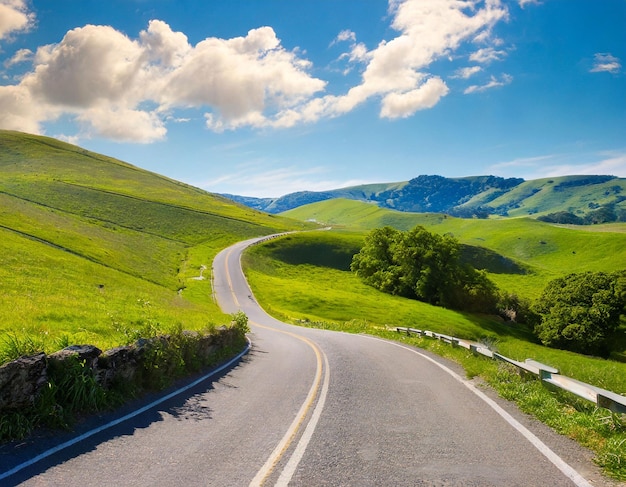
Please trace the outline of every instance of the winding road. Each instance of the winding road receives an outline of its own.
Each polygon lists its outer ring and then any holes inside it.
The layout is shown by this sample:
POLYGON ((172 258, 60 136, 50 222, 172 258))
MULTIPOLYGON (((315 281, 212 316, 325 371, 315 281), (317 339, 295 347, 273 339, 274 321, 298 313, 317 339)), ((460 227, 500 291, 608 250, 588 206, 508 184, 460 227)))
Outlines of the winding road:
POLYGON ((612 486, 593 465, 590 453, 526 416, 475 382, 464 379, 459 367, 421 350, 371 337, 296 327, 279 322, 265 313, 255 301, 239 266, 241 252, 249 245, 264 239, 254 239, 236 244, 220 253, 213 262, 214 292, 224 312, 245 311, 251 326, 249 352, 207 377, 191 382, 184 391, 161 398, 146 398, 141 415, 127 410, 86 423, 80 433, 86 438, 72 443, 76 435, 25 443, 8 452, 0 449, 0 485, 57 486, 123 485, 128 486, 440 486, 612 486))

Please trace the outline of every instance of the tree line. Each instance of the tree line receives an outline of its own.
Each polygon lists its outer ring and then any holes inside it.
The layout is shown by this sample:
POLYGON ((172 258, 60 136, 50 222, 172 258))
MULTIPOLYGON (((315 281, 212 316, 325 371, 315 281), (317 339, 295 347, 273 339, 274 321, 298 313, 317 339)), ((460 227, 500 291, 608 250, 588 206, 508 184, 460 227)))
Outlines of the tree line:
POLYGON ((364 246, 352 258, 351 269, 367 284, 386 293, 419 300, 430 304, 459 310, 492 314, 496 313, 508 319, 527 324, 542 343, 548 346, 590 354, 607 355, 610 348, 609 340, 620 324, 620 317, 626 306, 626 270, 612 273, 592 272, 569 275, 549 282, 538 300, 533 304, 499 289, 488 277, 486 271, 477 269, 460 258, 460 243, 453 236, 433 234, 420 225, 407 232, 388 227, 373 229, 365 238, 364 246))

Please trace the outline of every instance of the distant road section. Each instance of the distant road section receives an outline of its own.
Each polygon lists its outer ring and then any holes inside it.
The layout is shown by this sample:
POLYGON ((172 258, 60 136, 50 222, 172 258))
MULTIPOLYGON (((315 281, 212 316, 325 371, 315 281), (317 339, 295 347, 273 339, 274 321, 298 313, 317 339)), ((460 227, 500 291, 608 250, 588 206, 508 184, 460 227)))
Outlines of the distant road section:
MULTIPOLYGON (((421 350, 374 338, 291 326, 271 318, 257 305, 240 268, 240 253, 255 239, 232 246, 219 254, 212 265, 215 296, 225 312, 245 311, 252 327, 250 352, 234 367, 147 412, 54 455, 4 480, 2 485, 53 486, 123 485, 128 486, 367 486, 567 486, 612 485, 600 476, 587 451, 518 412, 515 408, 461 377, 459 368, 421 350)), ((17 455, 28 456, 27 446, 17 455)))

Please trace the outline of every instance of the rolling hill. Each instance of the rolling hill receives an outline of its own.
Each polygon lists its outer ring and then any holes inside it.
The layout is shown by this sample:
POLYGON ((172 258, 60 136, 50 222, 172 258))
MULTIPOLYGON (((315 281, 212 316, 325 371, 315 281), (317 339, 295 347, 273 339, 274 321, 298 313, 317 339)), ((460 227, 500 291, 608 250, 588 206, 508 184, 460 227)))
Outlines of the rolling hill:
POLYGON ((549 217, 556 213, 566 213, 573 222, 576 218, 591 223, 610 221, 626 221, 626 179, 612 176, 567 176, 526 181, 518 178, 505 179, 493 176, 482 176, 459 178, 450 178, 423 175, 406 182, 363 185, 322 192, 297 192, 277 198, 254 198, 231 195, 226 196, 253 208, 271 213, 281 213, 304 205, 331 199, 342 198, 375 204, 379 207, 411 212, 427 212, 444 213, 454 216, 474 218, 486 218, 490 216, 518 216, 549 217))
POLYGON ((302 206, 282 214, 289 217, 362 232, 387 225, 400 230, 408 230, 420 224, 433 232, 452 235, 474 256, 478 255, 481 260, 471 262, 477 267, 487 270, 494 281, 502 288, 529 298, 535 298, 549 280, 571 272, 600 271, 610 272, 626 268, 626 223, 615 223, 603 225, 576 226, 557 225, 530 218, 478 219, 464 219, 436 213, 414 213, 385 209, 372 204, 346 199, 334 199, 302 206), (496 262, 513 264, 518 271, 500 270, 496 262))
POLYGON ((198 329, 227 320, 212 301, 210 279, 200 280, 201 266, 209 267, 214 255, 229 244, 245 238, 308 227, 296 221, 256 211, 227 199, 138 168, 129 164, 50 138, 0 130, 0 326, 14 341, 19 336, 46 341, 45 348, 54 349, 58 340, 107 346, 117 345, 142 327, 181 326, 187 329, 198 329))

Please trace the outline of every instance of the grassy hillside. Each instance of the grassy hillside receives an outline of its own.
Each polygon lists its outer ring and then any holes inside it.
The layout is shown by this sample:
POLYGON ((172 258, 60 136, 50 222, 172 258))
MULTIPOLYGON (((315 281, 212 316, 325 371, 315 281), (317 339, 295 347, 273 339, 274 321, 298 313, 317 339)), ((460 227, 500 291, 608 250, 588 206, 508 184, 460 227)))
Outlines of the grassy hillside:
POLYGON ((410 213, 384 209, 366 203, 336 199, 305 206, 283 213, 283 215, 304 220, 313 220, 319 223, 364 231, 387 225, 402 230, 407 230, 421 224, 431 231, 441 234, 451 234, 462 243, 488 249, 528 270, 525 274, 492 273, 490 277, 502 288, 529 298, 535 298, 549 280, 567 273, 591 270, 608 272, 626 268, 626 223, 586 226, 559 226, 545 223, 529 218, 515 218, 494 220, 460 219, 438 214, 410 213))
POLYGON ((0 334, 0 351, 19 343, 51 351, 66 343, 90 343, 105 348, 120 344, 148 327, 199 329, 228 321, 211 299, 210 270, 203 271, 204 280, 199 280, 202 265, 209 268, 214 254, 229 244, 245 238, 306 227, 303 223, 258 212, 226 199, 116 160, 54 139, 0 130, 0 334))
MULTIPOLYGON (((581 216, 602 205, 614 204, 616 208, 626 209, 626 183, 626 179, 618 179, 596 176, 567 176, 526 181, 508 192, 488 202, 487 206, 492 208, 499 213, 505 213, 512 217, 535 215, 535 216, 564 211, 581 216)), ((481 202, 474 200, 466 204, 470 205, 481 202)))

